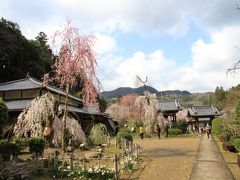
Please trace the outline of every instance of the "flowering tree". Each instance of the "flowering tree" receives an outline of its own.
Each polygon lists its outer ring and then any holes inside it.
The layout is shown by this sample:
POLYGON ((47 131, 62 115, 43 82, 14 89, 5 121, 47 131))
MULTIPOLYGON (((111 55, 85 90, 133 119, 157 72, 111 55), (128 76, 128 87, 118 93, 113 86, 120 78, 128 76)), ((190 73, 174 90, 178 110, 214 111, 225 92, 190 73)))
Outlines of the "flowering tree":
POLYGON ((90 105, 97 104, 97 99, 99 91, 100 84, 99 80, 96 76, 95 69, 97 64, 94 51, 93 52, 92 47, 94 42, 94 38, 92 35, 82 36, 79 34, 79 30, 71 25, 70 20, 67 20, 67 23, 62 31, 56 31, 53 37, 53 44, 57 51, 58 56, 53 67, 54 74, 51 78, 48 73, 43 76, 44 84, 51 82, 58 83, 60 87, 64 89, 66 93, 65 102, 65 106, 63 119, 62 142, 62 148, 64 151, 64 140, 66 128, 67 103, 68 99, 69 91, 73 86, 77 84, 79 77, 83 86, 82 90, 83 94, 83 100, 85 105, 90 105))
POLYGON ((137 96, 138 95, 132 94, 127 94, 129 95, 122 96, 121 100, 120 101, 120 105, 125 106, 127 108, 127 112, 125 112, 128 117, 126 118, 131 119, 129 118, 133 119, 135 117, 136 111, 135 111, 137 107, 136 107, 135 103, 137 96))

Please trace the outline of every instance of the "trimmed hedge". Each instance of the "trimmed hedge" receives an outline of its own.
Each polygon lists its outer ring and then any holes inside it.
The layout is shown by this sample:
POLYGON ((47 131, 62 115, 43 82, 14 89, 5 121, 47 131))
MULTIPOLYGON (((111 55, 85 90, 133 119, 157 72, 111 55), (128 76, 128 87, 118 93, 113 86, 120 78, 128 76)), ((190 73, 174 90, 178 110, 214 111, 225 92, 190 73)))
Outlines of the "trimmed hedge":
POLYGON ((179 120, 181 121, 177 121, 176 123, 173 123, 172 128, 175 129, 179 129, 183 132, 185 133, 187 130, 187 126, 186 121, 182 120, 179 120))
POLYGON ((212 133, 216 135, 219 135, 222 131, 222 124, 221 126, 222 122, 222 119, 216 118, 214 120, 213 118, 212 125, 212 133))
POLYGON ((12 139, 12 143, 17 145, 18 146, 20 150, 22 150, 27 147, 28 147, 28 139, 24 138, 19 138, 15 137, 12 139))
POLYGON ((10 161, 11 159, 11 155, 14 159, 15 156, 16 158, 19 152, 19 149, 17 145, 12 143, 10 143, 6 141, 3 141, 3 139, 0 143, 0 154, 3 161, 10 161))
POLYGON ((172 128, 168 130, 168 134, 171 136, 175 136, 181 134, 182 134, 182 130, 180 129, 174 128, 172 128))
POLYGON ((34 137, 30 139, 28 145, 29 143, 29 151, 32 153, 36 153, 36 156, 42 155, 45 147, 45 140, 41 137, 34 137))

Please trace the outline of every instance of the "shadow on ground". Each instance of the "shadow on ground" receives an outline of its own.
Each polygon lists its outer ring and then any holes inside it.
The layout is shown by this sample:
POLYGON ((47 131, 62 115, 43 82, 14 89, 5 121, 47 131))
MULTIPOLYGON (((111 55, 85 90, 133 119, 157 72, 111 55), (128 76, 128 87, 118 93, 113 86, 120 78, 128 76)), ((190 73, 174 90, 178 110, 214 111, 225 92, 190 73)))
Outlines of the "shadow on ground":
POLYGON ((189 151, 182 149, 176 149, 160 148, 152 148, 154 149, 144 150, 142 151, 142 155, 145 156, 149 156, 149 155, 153 157, 155 156, 157 157, 161 156, 162 157, 170 157, 168 156, 172 157, 176 156, 177 158, 178 156, 185 157, 189 157, 193 156, 194 152, 195 151, 189 151))

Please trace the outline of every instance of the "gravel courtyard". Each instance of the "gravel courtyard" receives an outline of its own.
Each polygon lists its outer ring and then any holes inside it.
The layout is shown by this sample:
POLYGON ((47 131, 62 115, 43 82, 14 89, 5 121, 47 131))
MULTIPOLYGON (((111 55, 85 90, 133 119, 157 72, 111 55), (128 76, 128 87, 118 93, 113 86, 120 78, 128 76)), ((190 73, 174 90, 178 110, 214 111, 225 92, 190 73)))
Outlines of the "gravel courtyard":
POLYGON ((193 165, 194 160, 198 147, 200 139, 199 137, 176 137, 172 138, 164 138, 160 139, 154 138, 146 138, 143 140, 138 139, 134 139, 134 143, 139 144, 141 148, 140 151, 141 156, 138 164, 131 173, 123 175, 120 179, 139 179, 154 180, 165 179, 163 180, 172 179, 185 180, 189 179, 190 175, 193 165))

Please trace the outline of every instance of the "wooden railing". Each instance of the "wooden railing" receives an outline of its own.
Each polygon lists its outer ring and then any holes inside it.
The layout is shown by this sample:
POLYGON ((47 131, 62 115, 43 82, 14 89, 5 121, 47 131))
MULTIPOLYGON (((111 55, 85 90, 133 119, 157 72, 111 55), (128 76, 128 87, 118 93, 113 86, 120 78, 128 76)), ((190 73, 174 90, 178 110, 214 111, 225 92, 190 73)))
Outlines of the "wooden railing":
POLYGON ((44 166, 47 168, 53 167, 57 168, 61 162, 66 163, 69 167, 70 165, 70 170, 73 170, 75 168, 91 168, 104 166, 105 167, 114 170, 115 175, 115 179, 118 180, 120 176, 121 169, 120 162, 125 158, 131 159, 134 156, 139 157, 139 146, 130 142, 124 141, 123 143, 122 141, 123 147, 123 153, 119 154, 116 154, 108 156, 103 156, 99 155, 96 157, 87 158, 83 157, 77 157, 74 153, 70 153, 66 156, 62 157, 52 154, 48 154, 47 156, 43 157, 44 161, 44 166))

